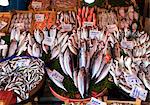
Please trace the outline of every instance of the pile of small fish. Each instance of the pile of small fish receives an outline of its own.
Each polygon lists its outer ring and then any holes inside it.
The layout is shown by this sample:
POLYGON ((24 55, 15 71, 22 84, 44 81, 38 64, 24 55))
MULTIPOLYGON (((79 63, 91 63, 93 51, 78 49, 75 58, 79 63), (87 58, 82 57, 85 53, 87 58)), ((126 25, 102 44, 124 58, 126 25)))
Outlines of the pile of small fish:
POLYGON ((93 6, 93 8, 89 8, 87 5, 87 7, 83 6, 82 8, 78 8, 77 18, 78 22, 78 27, 80 27, 84 26, 84 22, 93 22, 93 26, 96 26, 96 14, 94 8, 93 6))
POLYGON ((11 21, 11 24, 9 28, 9 34, 11 32, 13 28, 15 28, 19 27, 20 28, 21 26, 22 30, 27 31, 29 31, 31 29, 32 19, 33 14, 31 13, 15 13, 17 14, 13 15, 13 17, 11 21))
POLYGON ((74 28, 76 28, 76 15, 74 11, 61 11, 57 12, 56 25, 57 23, 57 29, 61 31, 62 32, 70 31, 74 28))
POLYGON ((17 102, 20 102, 29 98, 30 94, 29 92, 30 92, 37 87, 37 86, 41 81, 43 77, 45 72, 44 71, 44 62, 39 59, 35 58, 30 58, 23 56, 25 57, 16 57, 10 60, 11 59, 9 59, 5 61, 0 63, 0 90, 10 91, 13 90, 17 95, 17 102))

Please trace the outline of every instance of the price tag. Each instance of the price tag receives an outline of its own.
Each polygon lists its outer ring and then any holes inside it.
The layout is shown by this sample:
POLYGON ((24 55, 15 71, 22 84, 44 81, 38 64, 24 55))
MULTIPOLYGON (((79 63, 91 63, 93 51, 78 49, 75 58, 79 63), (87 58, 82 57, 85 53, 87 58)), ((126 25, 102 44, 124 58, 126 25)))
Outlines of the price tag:
POLYGON ((148 91, 144 89, 137 86, 134 86, 131 91, 130 96, 134 98, 138 98, 144 101, 146 100, 147 95, 148 91))
POLYGON ((20 61, 16 62, 16 67, 20 67, 29 66, 30 62, 30 60, 25 59, 21 59, 23 60, 18 60, 20 61))
POLYGON ((89 38, 90 37, 92 39, 96 38, 95 37, 99 39, 100 35, 100 31, 94 30, 90 30, 89 38))
POLYGON ((21 30, 24 29, 25 24, 23 23, 15 23, 17 24, 13 25, 21 30))
POLYGON ((64 78, 65 77, 61 75, 58 71, 54 70, 48 75, 52 78, 53 78, 58 81, 63 82, 64 78))
POLYGON ((0 21, 0 30, 4 28, 6 25, 7 27, 7 23, 3 21, 0 21))
POLYGON ((122 48, 133 49, 134 45, 134 42, 132 41, 123 41, 122 39, 121 44, 121 46, 122 48))
POLYGON ((92 97, 89 103, 85 105, 108 105, 106 103, 99 100, 93 97, 92 97))
POLYGON ((67 31, 71 31, 72 29, 72 25, 70 24, 64 24, 63 23, 62 28, 64 32, 67 31))
POLYGON ((93 26, 93 22, 84 22, 84 27, 87 26, 93 26))
POLYGON ((107 28, 109 32, 113 32, 118 30, 117 26, 115 25, 117 24, 112 24, 114 25, 108 25, 107 28))
POLYGON ((134 85, 138 85, 137 86, 143 83, 141 81, 137 76, 133 75, 125 75, 125 79, 128 85, 129 85, 133 87, 134 85))
POLYGON ((52 39, 53 41, 52 37, 48 37, 48 36, 44 38, 43 43, 44 44, 50 46, 53 44, 53 43, 52 39))
POLYGON ((33 1, 32 4, 31 4, 33 9, 41 9, 42 7, 42 2, 33 1))
POLYGON ((45 15, 43 14, 35 14, 35 18, 36 22, 43 22, 44 20, 45 15))

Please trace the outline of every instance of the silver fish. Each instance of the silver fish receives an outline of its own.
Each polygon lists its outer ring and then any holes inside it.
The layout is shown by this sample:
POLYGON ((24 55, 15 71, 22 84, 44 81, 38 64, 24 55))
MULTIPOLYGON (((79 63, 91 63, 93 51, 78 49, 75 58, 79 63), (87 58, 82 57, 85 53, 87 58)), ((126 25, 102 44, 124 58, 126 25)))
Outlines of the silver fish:
POLYGON ((72 73, 71 67, 70 63, 71 59, 69 52, 69 48, 68 50, 67 48, 64 54, 64 66, 67 73, 71 78, 73 78, 72 73))
POLYGON ((97 80, 95 83, 96 84, 106 77, 110 69, 111 63, 110 64, 106 64, 104 67, 97 80))
POLYGON ((34 30, 34 36, 36 40, 40 45, 42 41, 42 35, 41 37, 39 29, 35 29, 37 30, 34 30))
POLYGON ((84 83, 85 79, 85 73, 84 68, 82 68, 79 70, 78 77, 78 89, 80 93, 82 98, 84 98, 85 88, 85 81, 84 83))
POLYGON ((35 43, 34 43, 32 48, 32 52, 33 56, 38 57, 40 57, 40 50, 39 46, 35 43))
POLYGON ((50 60, 51 58, 51 60, 55 58, 59 55, 61 48, 60 50, 60 45, 57 46, 52 49, 51 56, 50 60))
POLYGON ((8 57, 9 57, 15 54, 15 53, 17 49, 17 41, 13 40, 12 40, 10 45, 8 53, 8 57))
POLYGON ((90 78, 93 78, 97 73, 101 65, 102 60, 103 56, 103 53, 100 51, 98 51, 97 55, 94 62, 92 69, 92 77, 90 78))

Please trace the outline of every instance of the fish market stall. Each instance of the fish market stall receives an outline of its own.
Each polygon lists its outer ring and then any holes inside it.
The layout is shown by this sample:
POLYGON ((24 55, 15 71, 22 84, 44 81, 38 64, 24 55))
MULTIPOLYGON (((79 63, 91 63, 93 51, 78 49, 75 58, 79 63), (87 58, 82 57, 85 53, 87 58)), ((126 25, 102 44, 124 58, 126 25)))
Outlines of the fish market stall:
POLYGON ((9 12, 0 13, 0 87, 0 91, 14 92, 16 99, 16 103, 21 104, 28 102, 34 97, 38 97, 37 104, 43 104, 41 101, 42 97, 46 97, 48 103, 57 104, 52 100, 59 99, 59 103, 85 105, 95 105, 95 102, 111 105, 126 105, 128 100, 130 105, 140 105, 146 101, 150 101, 149 95, 150 89, 150 35, 144 31, 140 13, 140 9, 134 0, 119 2, 115 0, 97 0, 89 2, 90 1, 69 0, 65 1, 59 0, 30 0, 30 3, 28 7, 29 10, 16 10, 9 12))

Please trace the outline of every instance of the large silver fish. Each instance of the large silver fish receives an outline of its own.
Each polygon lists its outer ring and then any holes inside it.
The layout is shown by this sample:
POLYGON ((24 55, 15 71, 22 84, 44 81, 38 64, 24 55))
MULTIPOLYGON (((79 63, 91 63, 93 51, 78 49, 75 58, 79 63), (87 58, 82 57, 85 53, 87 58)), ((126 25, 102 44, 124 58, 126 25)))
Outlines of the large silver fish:
POLYGON ((110 69, 110 67, 112 63, 108 63, 110 64, 106 64, 104 67, 97 80, 95 83, 96 84, 106 77, 110 69))
POLYGON ((82 98, 84 98, 85 88, 85 73, 86 75, 85 68, 83 67, 79 70, 78 77, 78 89, 80 93, 82 98))
POLYGON ((64 66, 67 73, 72 79, 74 77, 72 76, 73 74, 72 75, 71 62, 71 58, 69 53, 69 49, 66 49, 64 55, 64 66))
POLYGON ((92 69, 92 77, 90 78, 93 78, 97 73, 101 65, 102 60, 103 56, 103 55, 102 51, 98 51, 98 54, 97 52, 96 56, 92 69))

